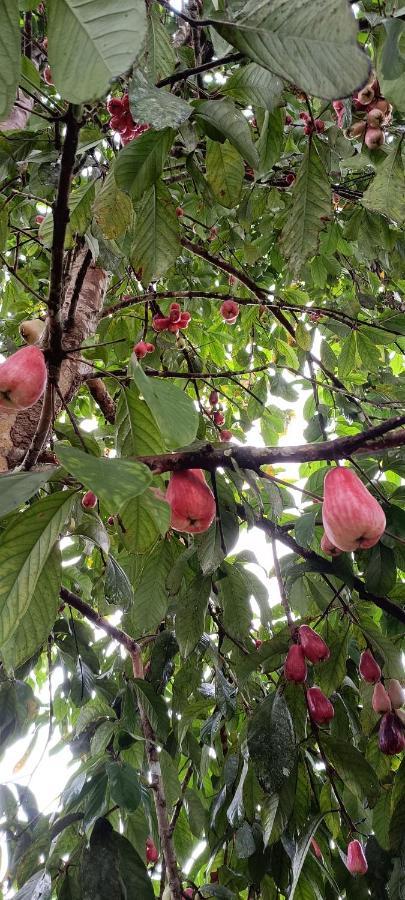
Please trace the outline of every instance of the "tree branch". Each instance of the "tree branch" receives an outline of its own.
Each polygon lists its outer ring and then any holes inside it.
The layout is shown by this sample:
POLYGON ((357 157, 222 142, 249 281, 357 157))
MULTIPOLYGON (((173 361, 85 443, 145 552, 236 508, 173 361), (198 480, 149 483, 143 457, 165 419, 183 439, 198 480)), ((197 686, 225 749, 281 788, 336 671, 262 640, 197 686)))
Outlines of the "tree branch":
POLYGON ((90 393, 103 414, 106 421, 111 424, 115 424, 116 408, 116 404, 100 378, 91 378, 86 381, 86 383, 90 393))
POLYGON ((156 87, 160 88, 167 85, 171 85, 203 72, 210 70, 232 63, 241 61, 243 58, 243 53, 236 52, 207 62, 197 66, 181 70, 163 79, 156 83, 156 87))
POLYGON ((60 598, 67 604, 81 613, 84 617, 103 630, 114 640, 122 646, 131 654, 139 652, 139 643, 125 632, 112 624, 78 596, 63 586, 60 591, 60 598))

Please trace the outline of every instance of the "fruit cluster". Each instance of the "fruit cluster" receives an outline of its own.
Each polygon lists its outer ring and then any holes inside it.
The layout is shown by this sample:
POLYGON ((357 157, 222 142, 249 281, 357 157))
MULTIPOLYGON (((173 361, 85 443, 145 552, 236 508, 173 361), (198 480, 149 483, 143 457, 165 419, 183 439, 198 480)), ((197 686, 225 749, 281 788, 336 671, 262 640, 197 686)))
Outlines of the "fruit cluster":
POLYGON ((367 649, 360 655, 359 672, 364 681, 370 684, 374 684, 372 703, 373 710, 381 716, 379 727, 379 748, 385 755, 395 755, 405 750, 405 736, 404 732, 405 720, 405 712, 401 709, 405 699, 405 693, 398 679, 391 679, 388 683, 386 689, 381 680, 381 670, 371 651, 367 649))
POLYGON ((303 111, 299 113, 299 117, 304 123, 304 132, 306 135, 310 135, 314 133, 323 133, 325 130, 325 124, 324 120, 320 119, 312 119, 308 112, 303 111))
POLYGON ((322 551, 330 555, 337 555, 341 552, 351 552, 362 549, 368 549, 377 544, 386 527, 386 518, 381 506, 364 485, 358 476, 347 467, 335 467, 326 474, 324 485, 324 498, 322 510, 322 516, 325 533, 321 542, 322 551))
POLYGON ((133 347, 133 351, 138 359, 142 359, 148 354, 154 352, 155 346, 151 343, 141 340, 133 347))
POLYGON ((138 137, 145 131, 149 129, 149 125, 134 122, 129 106, 129 98, 127 93, 121 98, 111 98, 107 103, 107 108, 110 115, 110 126, 114 131, 118 131, 120 135, 122 143, 125 145, 134 139, 138 137))
MULTIPOLYGON (((217 390, 212 390, 209 396, 209 401, 211 409, 209 414, 211 415, 214 423, 218 428, 223 425, 225 418, 221 408, 217 408, 219 400, 219 396, 217 390)), ((232 432, 225 429, 221 429, 220 434, 220 440, 223 442, 229 442, 232 438, 232 432)))
POLYGON ((158 314, 153 317, 152 323, 153 329, 157 332, 168 331, 177 334, 180 329, 186 329, 188 326, 191 319, 190 313, 185 311, 183 313, 179 304, 175 302, 170 305, 169 316, 162 316, 158 314))
MULTIPOLYGON (((392 106, 381 94, 379 83, 373 74, 368 84, 359 91, 353 94, 352 103, 355 119, 349 128, 343 129, 345 136, 351 139, 363 139, 368 149, 376 149, 384 144, 385 138, 384 128, 392 121, 392 106)), ((338 127, 343 128, 345 105, 341 100, 337 100, 332 103, 337 116, 338 127)))
MULTIPOLYGON (((297 683, 304 683, 307 678, 307 670, 306 659, 315 664, 327 660, 330 655, 329 648, 325 642, 313 629, 306 625, 301 625, 298 630, 298 642, 291 645, 287 654, 284 665, 284 674, 287 680, 297 683)), ((324 724, 330 721, 334 716, 334 706, 317 685, 307 689, 306 696, 309 715, 312 721, 318 724, 324 724)))

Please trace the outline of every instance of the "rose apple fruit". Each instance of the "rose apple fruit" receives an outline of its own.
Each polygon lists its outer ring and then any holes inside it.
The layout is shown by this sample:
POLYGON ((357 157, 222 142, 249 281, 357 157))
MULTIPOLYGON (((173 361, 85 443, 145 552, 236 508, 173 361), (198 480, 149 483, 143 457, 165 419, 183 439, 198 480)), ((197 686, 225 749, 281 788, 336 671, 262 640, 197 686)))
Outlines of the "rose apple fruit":
POLYGON ((339 549, 346 552, 370 548, 376 544, 384 532, 386 525, 385 515, 380 505, 353 471, 346 467, 337 467, 330 470, 325 477, 322 515, 325 532, 330 542, 339 549))

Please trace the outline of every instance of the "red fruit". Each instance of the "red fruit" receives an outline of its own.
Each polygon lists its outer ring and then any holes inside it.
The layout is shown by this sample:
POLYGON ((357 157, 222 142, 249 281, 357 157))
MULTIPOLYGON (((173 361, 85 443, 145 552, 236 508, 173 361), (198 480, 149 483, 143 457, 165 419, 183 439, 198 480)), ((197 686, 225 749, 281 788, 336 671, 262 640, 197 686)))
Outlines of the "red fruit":
POLYGON ((301 625, 299 629, 299 640, 305 656, 309 660, 314 663, 326 660, 330 657, 330 652, 329 648, 325 642, 313 629, 306 625, 301 625))
POLYGON ((310 116, 308 112, 303 111, 299 113, 299 118, 303 121, 307 122, 310 121, 310 116))
POLYGON ((285 119, 285 125, 288 126, 292 124, 293 120, 291 116, 292 115, 286 114, 285 119))
POLYGON ((153 329, 157 332, 162 332, 160 331, 168 330, 171 323, 169 317, 163 317, 159 315, 155 315, 152 320, 152 325, 153 329))
POLYGON ((376 107, 370 110, 367 115, 367 125, 373 128, 379 128, 383 124, 385 117, 383 110, 376 107))
POLYGON ((304 653, 302 647, 297 644, 292 644, 288 651, 284 665, 284 674, 286 679, 293 682, 300 683, 305 682, 307 675, 307 670, 304 653))
POLYGON ((184 216, 184 210, 182 207, 178 206, 176 209, 176 214, 179 218, 184 216))
POLYGON ((127 93, 125 93, 122 98, 122 103, 123 107, 125 110, 129 110, 129 97, 127 93))
POLYGON ((224 429, 222 429, 219 436, 221 442, 230 442, 232 439, 233 435, 231 431, 224 429))
POLYGON ((372 698, 372 708, 376 713, 381 714, 391 712, 391 701, 389 696, 387 692, 381 682, 377 682, 375 685, 372 698))
POLYGON ((342 112, 344 109, 344 103, 340 100, 334 100, 332 103, 334 110, 338 113, 342 112))
POLYGON ((37 215, 35 218, 35 220, 36 224, 41 225, 44 220, 45 217, 42 215, 37 215))
POLYGON ((239 314, 239 304, 235 301, 231 300, 227 300, 222 303, 220 308, 220 312, 225 321, 229 324, 234 324, 236 321, 239 314))
POLYGON ((404 704, 405 700, 405 693, 404 689, 400 683, 397 679, 391 679, 388 683, 387 687, 387 691, 393 707, 394 709, 398 709, 404 704))
POLYGON ((153 353, 155 350, 155 345, 149 342, 146 342, 145 345, 147 354, 148 353, 153 353))
POLYGON ((215 406, 217 404, 219 400, 219 396, 217 391, 216 390, 212 390, 209 397, 209 402, 211 406, 215 406))
POLYGON ((304 134, 309 135, 310 135, 313 133, 314 129, 314 127, 311 121, 308 121, 305 126, 304 129, 304 134))
POLYGON ((142 340, 141 340, 133 347, 133 351, 138 359, 142 359, 146 356, 148 351, 146 343, 142 340))
POLYGON ((323 724, 329 722, 334 716, 334 708, 331 702, 324 694, 319 687, 313 686, 307 690, 307 694, 306 695, 309 714, 311 719, 318 724, 323 724))
POLYGON ((218 873, 217 871, 213 871, 210 875, 210 879, 211 883, 217 883, 219 879, 218 873))
POLYGON ((369 149, 376 149, 383 145, 385 140, 385 135, 381 128, 367 128, 365 139, 366 144, 369 149))
POLYGON ((255 642, 255 648, 258 650, 262 646, 263 642, 261 639, 255 639, 254 644, 255 642))
POLYGON ((205 480, 204 472, 200 469, 173 472, 166 491, 165 497, 171 508, 171 527, 175 530, 190 533, 203 533, 209 528, 215 517, 216 511, 215 499, 205 480))
POLYGON ((53 85, 53 81, 51 69, 48 64, 44 69, 43 73, 43 77, 46 83, 50 85, 53 85))
POLYGON ((319 119, 315 119, 315 128, 317 133, 323 133, 325 130, 325 124, 324 120, 319 119))
POLYGON ((181 329, 185 329, 188 327, 189 323, 191 320, 191 314, 188 312, 182 312, 181 315, 179 324, 179 328, 181 329))
POLYGON ((47 372, 43 353, 38 347, 31 345, 22 348, 0 364, 0 409, 14 410, 29 408, 35 404, 43 394, 47 378, 47 372))
POLYGON ((222 412, 220 411, 215 411, 213 415, 213 418, 214 424, 219 426, 223 424, 225 420, 225 418, 222 412))
POLYGON ((174 323, 179 323, 181 318, 181 309, 180 304, 176 303, 172 303, 170 306, 169 318, 170 318, 171 323, 176 324, 174 323))
POLYGON ((324 529, 330 542, 339 549, 343 551, 351 551, 370 548, 378 542, 385 529, 386 521, 384 513, 380 505, 363 484, 356 474, 347 467, 335 467, 326 474, 324 485, 324 499, 322 513, 324 529))
POLYGON ((111 98, 107 103, 107 109, 111 116, 120 116, 124 110, 123 101, 119 98, 111 98))
POLYGON ((405 748, 405 737, 403 727, 399 719, 395 713, 388 712, 381 717, 379 729, 379 748, 381 752, 387 755, 395 755, 402 752, 405 748))
POLYGON ((355 98, 358 102, 364 106, 366 106, 373 102, 375 98, 375 93, 371 85, 366 85, 363 89, 358 92, 355 98))
POLYGON ((123 120, 122 115, 114 115, 110 120, 109 124, 112 129, 116 131, 121 131, 123 126, 123 120))
POLYGON ((354 840, 349 843, 347 850, 347 860, 346 864, 349 871, 353 876, 358 874, 363 875, 368 871, 368 866, 362 845, 358 840, 354 840))
POLYGON ((219 228, 216 226, 212 226, 210 229, 209 236, 209 240, 212 241, 217 237, 219 232, 219 228))
POLYGON ((96 495, 91 491, 87 491, 82 498, 81 504, 84 509, 94 509, 97 505, 98 499, 96 495))
POLYGON ((378 109, 383 112, 386 123, 391 117, 392 111, 392 107, 389 103, 385 98, 381 97, 374 103, 370 111, 378 109))
POLYGON ((319 860, 323 859, 322 853, 319 846, 317 842, 314 838, 311 838, 311 848, 314 853, 314 854, 319 860))
POLYGON ((381 670, 371 651, 367 649, 361 653, 359 667, 359 672, 362 678, 368 683, 374 684, 380 680, 381 676, 381 670))
POLYGON ((113 526, 115 524, 115 520, 114 516, 109 516, 107 520, 107 524, 110 526, 113 526))
POLYGON ((146 840, 146 857, 147 863, 156 863, 159 857, 159 853, 154 842, 149 836, 146 840))
POLYGON ((342 551, 337 548, 334 544, 330 542, 326 534, 324 533, 321 539, 321 545, 320 543, 321 548, 326 555, 336 556, 340 555, 342 551))
POLYGON ((183 890, 183 896, 189 898, 189 900, 193 900, 195 893, 194 889, 190 887, 183 890))
POLYGON ((296 179, 296 177, 294 173, 290 172, 285 176, 285 183, 288 185, 290 185, 294 183, 296 179))

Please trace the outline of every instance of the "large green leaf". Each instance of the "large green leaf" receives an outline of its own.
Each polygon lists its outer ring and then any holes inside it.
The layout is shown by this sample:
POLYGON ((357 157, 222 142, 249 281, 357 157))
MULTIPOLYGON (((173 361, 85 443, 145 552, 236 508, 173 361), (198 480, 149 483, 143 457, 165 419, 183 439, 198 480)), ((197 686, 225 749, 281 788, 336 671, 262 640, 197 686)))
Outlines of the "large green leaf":
POLYGON ((158 7, 151 4, 148 8, 148 25, 146 41, 146 71, 151 80, 155 83, 172 73, 175 65, 176 57, 168 32, 160 20, 159 11, 158 7))
POLYGON ((19 13, 18 4, 13 0, 0 0, 0 118, 0 122, 6 119, 13 105, 16 98, 20 69, 20 44, 19 13))
POLYGON ((322 744, 326 757, 346 786, 362 800, 372 807, 377 801, 380 791, 378 780, 374 770, 361 753, 352 745, 346 741, 334 739, 326 735, 322 735, 322 744))
POLYGON ((179 233, 179 225, 172 199, 168 189, 162 184, 148 188, 143 198, 137 217, 137 224, 135 240, 131 253, 131 262, 143 284, 147 285, 152 281, 158 280, 176 260, 180 250, 179 233))
POLYGON ((405 220, 405 173, 403 155, 403 139, 398 139, 390 149, 384 163, 380 165, 373 180, 364 194, 362 200, 363 205, 368 209, 379 212, 401 225, 405 220))
POLYGON ((137 121, 150 124, 156 130, 178 127, 188 119, 193 111, 191 106, 180 98, 164 89, 160 89, 149 83, 140 70, 135 70, 129 89, 130 107, 133 118, 137 121))
POLYGON ((266 69, 255 63, 249 63, 248 65, 239 67, 229 78, 221 88, 223 94, 231 96, 241 103, 248 104, 266 109, 272 111, 277 104, 281 97, 283 86, 282 81, 273 75, 266 69))
POLYGON ((59 549, 55 548, 51 553, 44 568, 39 577, 28 608, 19 623, 11 638, 5 642, 1 649, 1 653, 5 666, 9 669, 16 669, 33 656, 38 649, 44 644, 48 637, 56 618, 59 604, 59 593, 61 581, 61 561, 59 549))
POLYGON ((114 514, 130 497, 135 497, 143 492, 151 482, 152 476, 148 468, 141 464, 127 460, 98 458, 71 447, 60 445, 58 449, 58 456, 65 469, 83 484, 94 492, 108 507, 114 514))
POLYGON ((246 119, 242 112, 229 100, 210 100, 208 101, 198 101, 195 105, 196 118, 204 123, 209 136, 222 141, 226 138, 238 151, 244 160, 253 168, 257 168, 258 162, 257 152, 251 136, 251 132, 246 119))
POLYGON ((325 813, 320 813, 312 819, 307 829, 300 839, 295 850, 292 867, 293 869, 293 881, 290 889, 289 900, 293 900, 293 898, 298 896, 297 887, 301 872, 313 837, 322 821, 325 816, 325 813))
POLYGON ((14 510, 21 506, 28 500, 48 481, 52 473, 57 470, 48 470, 45 472, 27 472, 4 474, 0 475, 0 518, 4 517, 14 510))
POLYGON ((16 631, 29 607, 35 592, 37 584, 51 552, 70 513, 75 495, 69 491, 62 491, 53 494, 37 502, 27 511, 17 516, 0 537, 0 570, 2 574, 0 581, 0 645, 4 644, 16 631))
POLYGON ((242 189, 244 174, 244 164, 239 152, 227 140, 222 144, 215 141, 208 141, 206 159, 206 178, 214 196, 220 204, 228 208, 234 208, 238 203, 242 189))
POLYGON ((248 731, 248 742, 249 752, 256 774, 263 789, 270 794, 278 792, 288 779, 294 770, 296 759, 296 747, 293 723, 288 707, 282 694, 274 693, 267 697, 256 709, 250 721, 248 731))
POLYGON ((134 685, 138 701, 142 706, 154 731, 158 737, 165 741, 169 732, 170 724, 167 710, 167 706, 162 697, 156 693, 152 685, 148 682, 142 679, 134 679, 134 685))
POLYGON ((170 525, 170 507, 165 501, 158 498, 150 491, 146 491, 138 497, 134 497, 125 504, 121 511, 121 516, 125 530, 121 537, 127 549, 132 553, 145 553, 153 547, 159 537, 165 535, 170 525))
POLYGON ((281 237, 281 248, 288 261, 292 275, 298 275, 307 259, 316 253, 318 245, 319 234, 324 224, 323 219, 331 217, 331 190, 328 176, 316 146, 316 142, 312 140, 309 144, 297 176, 293 191, 293 201, 281 237))
POLYGON ((129 194, 133 200, 139 200, 147 189, 154 185, 162 171, 164 163, 174 138, 174 130, 166 129, 158 132, 150 130, 143 133, 137 139, 130 142, 118 155, 115 162, 114 171, 115 179, 118 187, 129 194))
POLYGON ((92 0, 91 4, 84 0, 49 0, 47 7, 48 22, 49 60, 55 85, 63 98, 77 104, 100 97, 105 94, 112 79, 122 74, 130 67, 142 46, 147 26, 146 11, 143 0, 92 0))
POLYGON ((14 896, 14 900, 49 900, 52 892, 52 885, 50 873, 41 870, 30 877, 29 879, 14 896))
POLYGON ((132 845, 126 838, 114 831, 107 819, 97 819, 91 836, 89 849, 84 850, 81 861, 81 900, 122 900, 126 897, 135 897, 141 900, 154 900, 152 882, 141 858, 132 845))
POLYGON ((115 426, 116 430, 116 446, 120 454, 124 456, 136 456, 156 454, 164 452, 164 444, 152 413, 146 402, 140 398, 138 390, 134 388, 123 388, 118 401, 115 426))
POLYGON ((119 807, 131 813, 136 810, 141 800, 141 788, 136 770, 130 765, 124 762, 115 761, 110 763, 106 767, 106 771, 108 779, 111 797, 114 803, 117 803, 119 807))
POLYGON ((176 605, 176 620, 175 625, 176 635, 183 658, 189 656, 195 648, 204 630, 204 623, 211 586, 211 581, 209 577, 198 577, 188 586, 180 596, 176 605))
POLYGON ((266 112, 257 146, 260 159, 259 173, 264 174, 268 173, 279 159, 282 151, 284 130, 283 129, 283 116, 281 110, 277 109, 270 113, 266 112))
POLYGON ((109 240, 116 240, 124 235, 127 229, 131 225, 133 217, 133 209, 131 201, 127 194, 122 191, 118 188, 114 177, 114 173, 110 172, 99 191, 97 192, 93 206, 93 212, 95 220, 103 235, 109 240))
POLYGON ((168 596, 166 588, 166 580, 173 563, 173 555, 170 544, 164 541, 159 543, 145 563, 140 580, 135 590, 134 601, 127 617, 127 629, 129 622, 132 635, 136 635, 153 632, 164 618, 167 610, 168 596))
POLYGON ((198 425, 198 414, 193 401, 181 388, 164 380, 146 376, 141 366, 135 363, 132 368, 133 379, 149 407, 169 448, 173 449, 190 443, 195 439, 198 425))
POLYGON ((293 4, 285 0, 248 0, 233 22, 226 22, 220 12, 216 16, 218 21, 215 27, 222 36, 247 56, 286 80, 295 84, 308 93, 331 100, 338 97, 347 96, 366 81, 369 70, 369 61, 357 43, 357 24, 353 14, 345 0, 299 0, 293 4))

